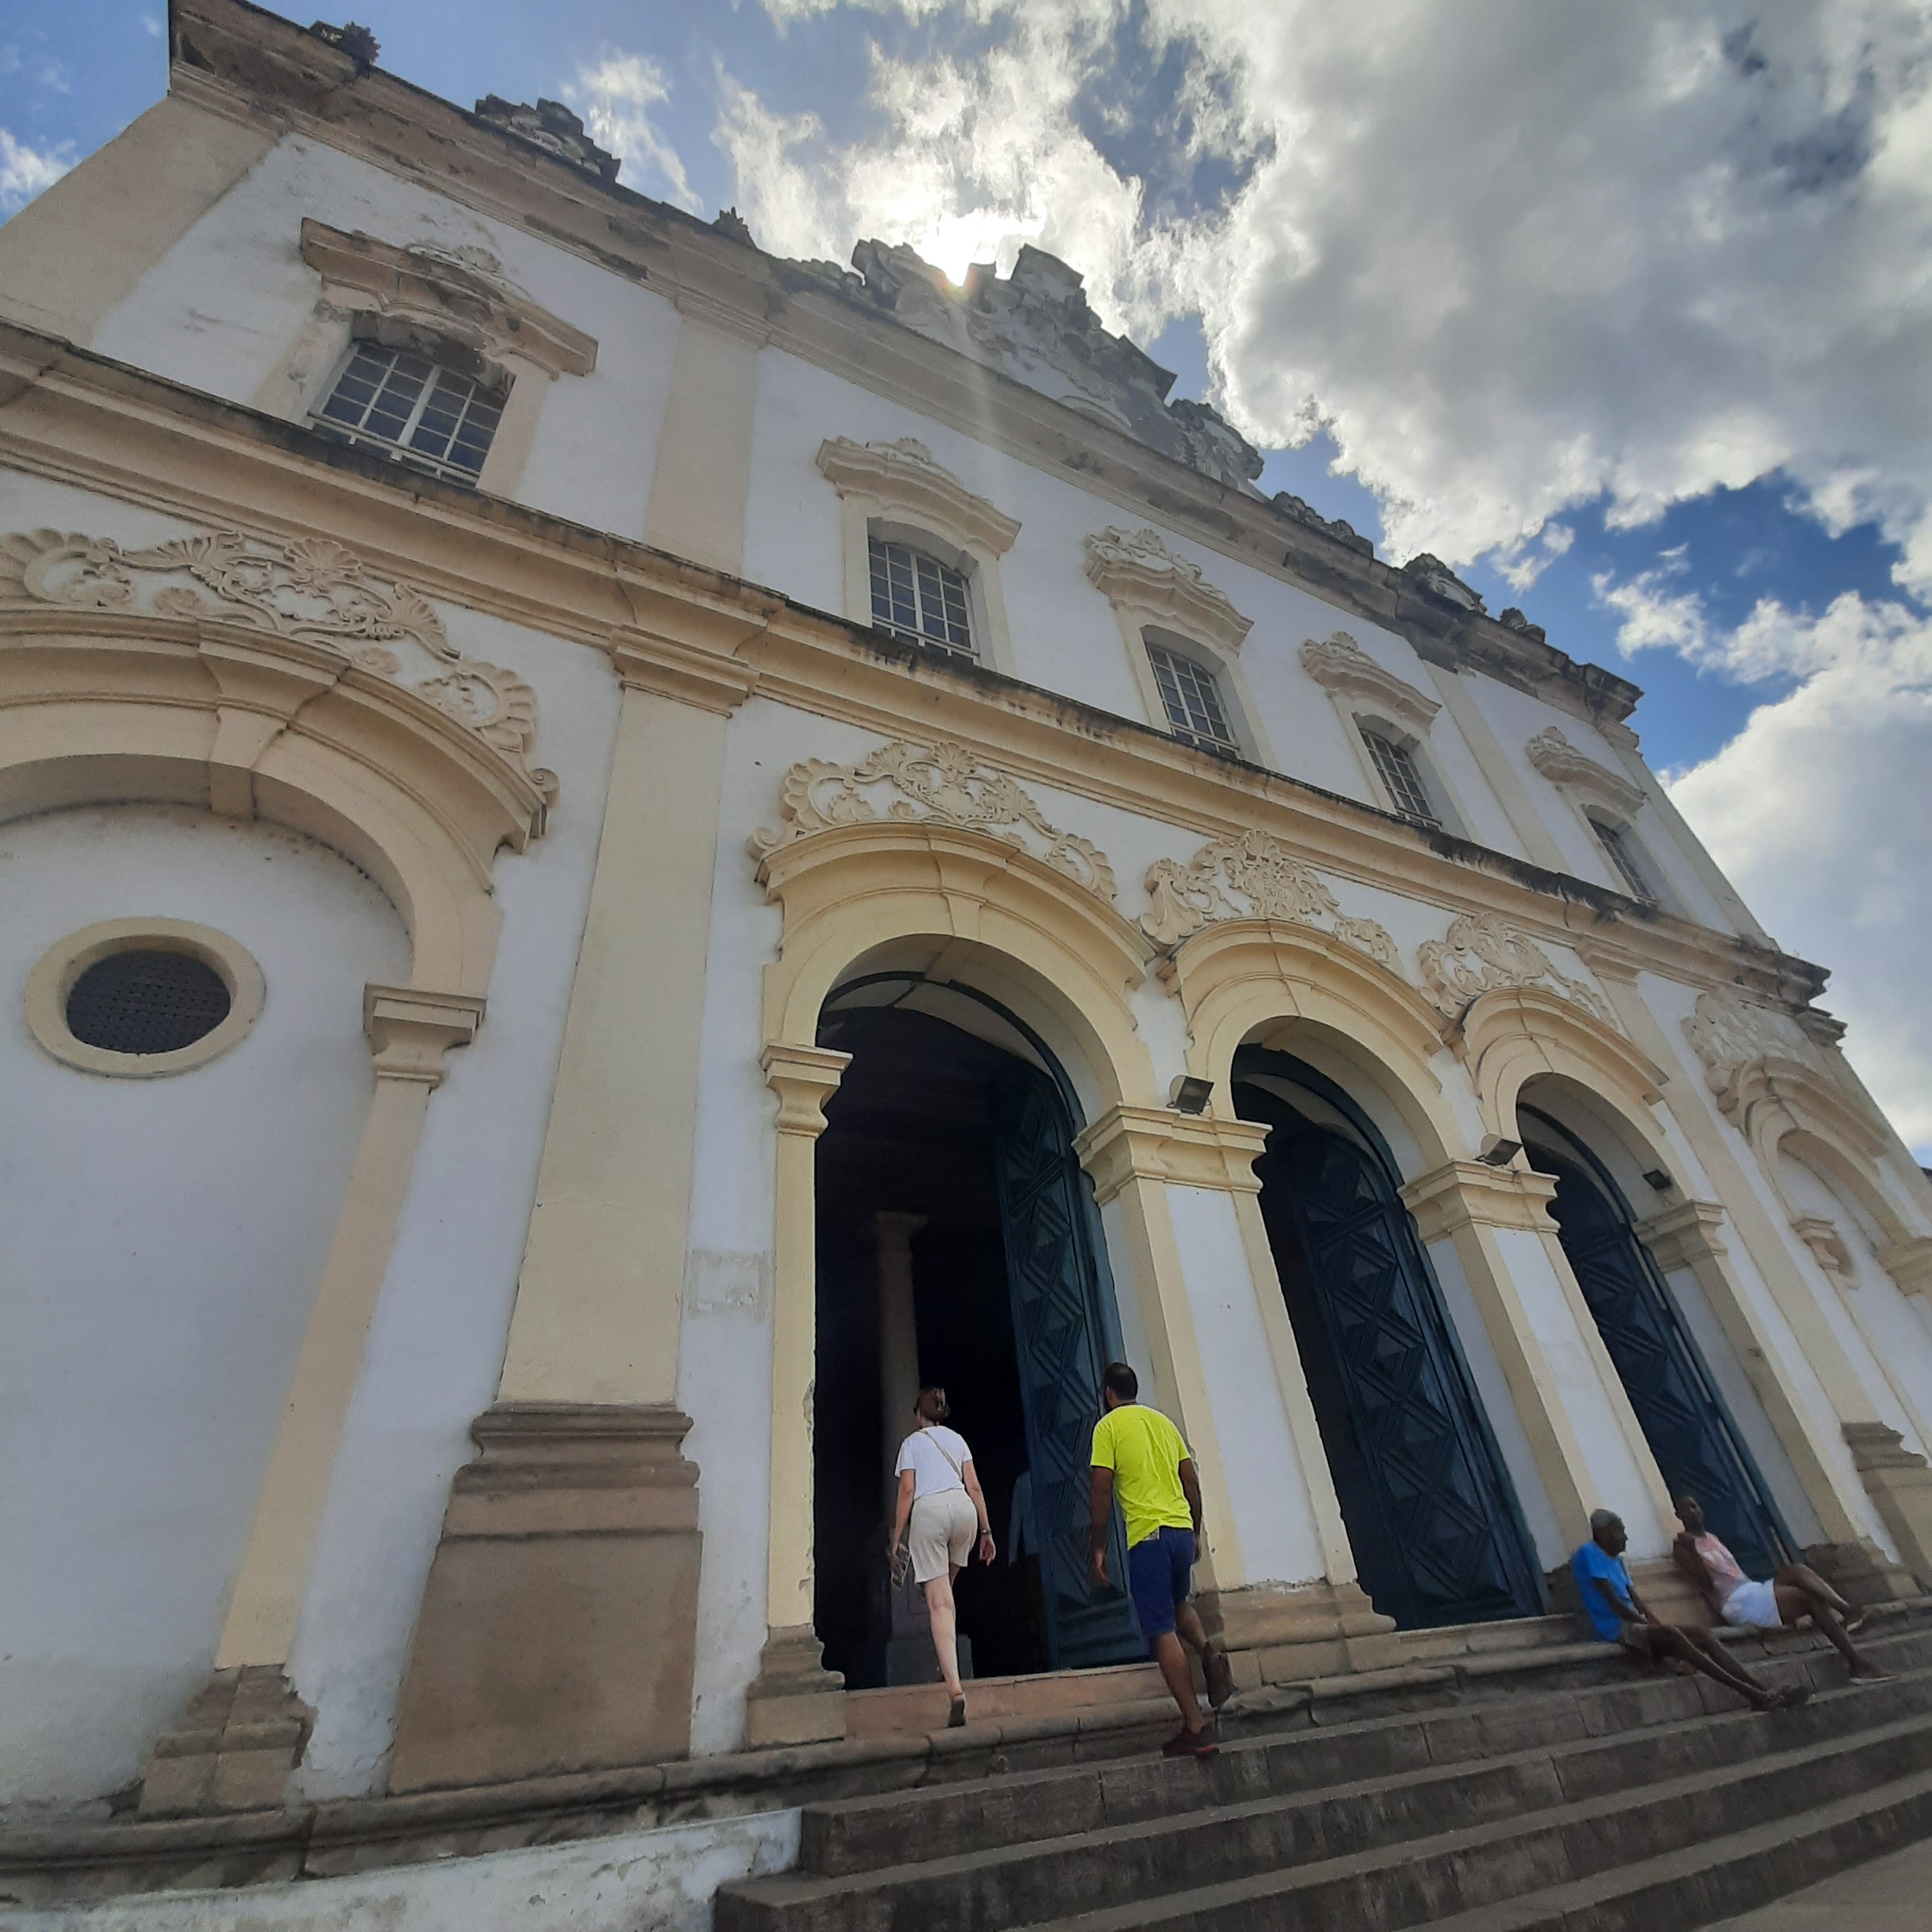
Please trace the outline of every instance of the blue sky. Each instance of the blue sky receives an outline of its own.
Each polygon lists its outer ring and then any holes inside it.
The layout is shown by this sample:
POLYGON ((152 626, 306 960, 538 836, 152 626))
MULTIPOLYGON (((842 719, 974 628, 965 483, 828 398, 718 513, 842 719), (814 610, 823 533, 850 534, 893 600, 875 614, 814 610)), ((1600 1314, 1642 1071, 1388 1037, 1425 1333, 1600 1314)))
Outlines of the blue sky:
MULTIPOLYGON (((1386 556, 1434 550, 1500 607, 1518 603, 1563 650, 1619 669, 1647 691, 1634 722, 1684 809, 1782 943, 1839 969, 1829 1002, 1854 1022, 1850 1049, 1914 1140, 1932 1148, 1932 1025, 1911 995, 1932 923, 1922 835, 1932 796, 1932 298, 1921 268, 1932 244, 1932 15, 1920 0, 1792 0, 1763 15, 1730 0, 1642 0, 1597 14, 1496 0, 1473 13, 1446 0, 1283 1, 1266 10, 1228 0, 772 0, 650 6, 616 0, 378 0, 367 8, 386 69, 466 106, 484 92, 567 99, 625 159, 624 183, 708 215, 735 203, 775 253, 845 256, 863 234, 909 242, 950 269, 1035 242, 1080 268, 1098 309, 1179 373, 1175 392, 1214 400, 1268 454, 1264 489, 1289 489, 1376 537, 1386 556)), ((0 24, 0 212, 108 139, 165 88, 162 9, 109 0, 15 0, 0 24)))

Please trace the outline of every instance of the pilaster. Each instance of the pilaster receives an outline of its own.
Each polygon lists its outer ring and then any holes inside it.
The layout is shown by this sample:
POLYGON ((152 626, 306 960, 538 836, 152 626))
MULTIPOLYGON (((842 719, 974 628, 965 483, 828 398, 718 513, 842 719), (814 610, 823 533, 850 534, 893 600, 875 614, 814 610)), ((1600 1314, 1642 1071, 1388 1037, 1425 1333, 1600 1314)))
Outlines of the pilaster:
POLYGON ((759 346, 767 335, 746 308, 688 286, 676 292, 680 318, 665 414, 659 427, 654 474, 643 537, 646 544, 736 576, 743 575, 759 346))
POLYGON ((700 1553, 696 1468, 680 1452, 691 1419, 668 1405, 505 1402, 484 1413, 471 1426, 480 1456, 458 1473, 425 1593, 400 1698, 389 1788, 399 1792, 619 1766, 682 1756, 688 1750, 700 1553))
POLYGON ((410 1180, 429 1094, 444 1079, 446 1053, 473 1039, 485 1013, 481 995, 370 983, 365 990, 364 1021, 376 1074, 369 1112, 255 1512, 208 1687, 194 1701, 184 1727, 160 1739, 146 1775, 155 1792, 148 1810, 175 1810, 275 1804, 305 1745, 313 1714, 298 1702, 284 1675, 345 1421, 410 1180))
POLYGON ((1932 1468, 1924 1457, 1906 1449, 1898 1432, 1879 1421, 1844 1425, 1844 1436, 1860 1477, 1905 1567, 1912 1573, 1921 1589, 1932 1589, 1932 1468))
POLYGON ((841 1738, 844 1734, 843 1676, 824 1669, 814 1618, 813 1406, 815 1385, 816 1316, 814 1144, 825 1129, 824 1103, 836 1090, 852 1056, 832 1050, 773 1042, 762 1054, 760 1065, 778 1100, 767 1574, 767 1638, 758 1676, 747 1692, 747 1743, 749 1748, 841 1738))

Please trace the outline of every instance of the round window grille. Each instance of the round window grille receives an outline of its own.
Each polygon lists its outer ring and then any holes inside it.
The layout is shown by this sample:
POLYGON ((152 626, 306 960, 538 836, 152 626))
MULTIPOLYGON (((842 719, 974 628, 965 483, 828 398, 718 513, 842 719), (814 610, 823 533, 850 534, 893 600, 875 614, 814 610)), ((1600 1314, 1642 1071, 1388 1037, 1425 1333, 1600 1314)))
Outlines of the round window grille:
POLYGON ((79 1042, 105 1050, 133 1056, 176 1052, 205 1037, 229 1017, 230 992, 221 976, 200 957, 175 951, 133 949, 111 953, 84 970, 73 984, 65 1009, 68 1029, 79 1042))

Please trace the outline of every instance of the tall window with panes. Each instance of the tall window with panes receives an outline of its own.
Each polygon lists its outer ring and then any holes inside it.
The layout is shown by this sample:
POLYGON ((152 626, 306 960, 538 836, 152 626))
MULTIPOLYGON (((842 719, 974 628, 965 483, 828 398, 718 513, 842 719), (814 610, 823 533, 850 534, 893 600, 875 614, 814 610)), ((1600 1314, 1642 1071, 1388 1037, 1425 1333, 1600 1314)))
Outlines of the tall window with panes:
POLYGON ((1616 874, 1633 897, 1653 904, 1658 900, 1656 889, 1650 882, 1632 836, 1623 829, 1593 818, 1590 822, 1597 838, 1616 874))
POLYGON ((326 401, 310 419, 319 432, 335 440, 375 450, 396 461, 458 483, 475 484, 500 422, 507 388, 493 388, 415 350, 359 341, 326 401))
POLYGON ((1438 828, 1442 822, 1429 797, 1413 754, 1406 747, 1365 725, 1361 728, 1364 742, 1395 811, 1413 822, 1438 828))
POLYGON ((934 646, 969 659, 979 656, 972 638, 966 582, 960 572, 906 545, 874 537, 869 542, 873 625, 908 642, 934 646))
POLYGON ((1145 646, 1172 736, 1199 748, 1235 753, 1239 750, 1215 676, 1192 658, 1149 640, 1145 646))

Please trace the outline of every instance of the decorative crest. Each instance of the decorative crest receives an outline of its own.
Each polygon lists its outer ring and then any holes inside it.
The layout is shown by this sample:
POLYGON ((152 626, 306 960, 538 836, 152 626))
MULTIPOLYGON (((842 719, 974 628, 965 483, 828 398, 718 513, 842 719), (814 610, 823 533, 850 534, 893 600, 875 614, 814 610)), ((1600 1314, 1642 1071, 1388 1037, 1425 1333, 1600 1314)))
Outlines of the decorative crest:
POLYGON ((1707 1082, 1714 1095, 1728 1094, 1739 1069, 1761 1058, 1779 1058, 1811 1064, 1810 1045, 1799 1023, 1789 1014, 1746 1001, 1728 990, 1709 990, 1698 994, 1692 1013, 1682 1022, 1687 1039, 1705 1069, 1707 1082))
POLYGON ((1212 921, 1256 917, 1324 929, 1402 977, 1400 960, 1390 935, 1375 921, 1342 914, 1331 892, 1312 870, 1264 832, 1253 829, 1205 844, 1185 868, 1170 859, 1157 861, 1146 876, 1150 907, 1140 923, 1157 945, 1170 947, 1212 921))
POLYGON ((43 529, 0 537, 0 609, 39 603, 167 620, 235 623, 332 652, 362 671, 406 685, 516 764, 549 797, 555 797, 556 775, 528 764, 538 724, 536 692, 511 671, 462 657, 432 607, 414 589, 371 575, 356 552, 329 539, 260 540, 226 530, 191 536, 139 550, 124 550, 114 540, 43 529), (415 659, 416 681, 405 676, 405 656, 415 659))
POLYGON ((1638 786, 1588 758, 1570 743, 1560 728, 1552 724, 1530 739, 1525 750, 1531 762, 1541 774, 1560 788, 1608 808, 1627 820, 1645 803, 1645 795, 1638 786))
POLYGON ((974 754, 956 743, 941 742, 927 748, 901 740, 884 746, 851 766, 811 758, 792 766, 781 784, 780 829, 759 829, 748 842, 751 856, 760 861, 791 844, 834 827, 879 820, 930 822, 982 831, 1027 852, 1110 903, 1118 892, 1111 864, 1091 841, 1050 824, 1035 803, 1010 776, 977 761, 974 754))
POLYGON ((1252 628, 1252 620, 1242 616, 1194 562, 1170 551, 1159 533, 1146 526, 1133 533, 1112 526, 1086 537, 1085 574, 1115 607, 1142 618, 1166 623, 1181 634, 1237 652, 1252 628))
POLYGON ((1614 1017, 1603 998, 1592 987, 1562 975, 1541 948, 1519 929, 1492 912, 1457 916, 1443 940, 1424 942, 1417 953, 1425 994, 1449 1020, 1457 1021, 1484 994, 1502 988, 1545 987, 1578 1005, 1604 1024, 1615 1027, 1614 1017))
POLYGON ((1421 737, 1425 734, 1441 706, 1371 658, 1348 632, 1338 631, 1323 641, 1306 640, 1301 647, 1301 661, 1309 676, 1336 698, 1349 700, 1382 713, 1421 737))

